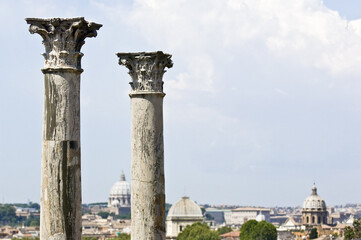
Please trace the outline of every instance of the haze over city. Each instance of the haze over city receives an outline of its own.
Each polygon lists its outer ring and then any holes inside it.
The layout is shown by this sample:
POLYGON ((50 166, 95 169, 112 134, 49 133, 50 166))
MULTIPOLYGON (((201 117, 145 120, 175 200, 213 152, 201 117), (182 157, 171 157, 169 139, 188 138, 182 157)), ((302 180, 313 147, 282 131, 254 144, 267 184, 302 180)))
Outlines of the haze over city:
POLYGON ((1 161, 0 202, 39 202, 43 97, 43 75, 40 70, 44 63, 41 54, 44 50, 39 36, 29 34, 24 17, 68 17, 83 16, 88 20, 103 24, 96 39, 87 39, 83 48, 81 92, 82 190, 84 203, 106 201, 112 184, 118 180, 122 170, 130 180, 130 140, 129 77, 125 68, 119 66, 115 52, 162 51, 173 55, 174 66, 164 74, 164 122, 166 201, 173 204, 185 194, 200 203, 270 206, 298 206, 309 195, 313 182, 317 184, 318 192, 329 205, 360 202, 361 137, 361 13, 357 13, 361 3, 356 1, 318 0, 292 0, 164 1, 160 0, 144 1, 47 1, 0 1, 0 15, 3 25, 1 43, 3 47, 1 60, 3 78, 0 99, 0 145, 1 161))

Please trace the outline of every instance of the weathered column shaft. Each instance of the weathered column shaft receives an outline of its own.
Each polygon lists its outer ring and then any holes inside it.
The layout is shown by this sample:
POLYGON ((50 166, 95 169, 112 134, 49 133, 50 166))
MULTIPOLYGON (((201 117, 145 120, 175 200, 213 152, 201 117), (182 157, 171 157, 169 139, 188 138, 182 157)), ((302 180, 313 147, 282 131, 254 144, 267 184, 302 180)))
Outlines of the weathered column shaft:
POLYGON ((136 233, 133 239, 165 239, 163 235, 165 230, 163 222, 165 213, 164 170, 163 124, 163 113, 162 107, 163 97, 158 95, 143 95, 131 96, 132 125, 131 134, 132 186, 132 233, 136 233))
POLYGON ((59 236, 59 239, 81 239, 81 183, 80 128, 80 73, 68 72, 53 72, 49 73, 44 73, 45 86, 44 107, 43 141, 42 160, 42 179, 41 202, 41 239, 51 239, 50 236, 59 236))
POLYGON ((30 24, 30 33, 37 33, 42 36, 46 51, 43 55, 45 59, 45 65, 43 69, 45 90, 44 99, 43 140, 42 154, 41 199, 40 239, 45 240, 81 240, 81 216, 82 212, 81 197, 81 171, 80 138, 80 75, 82 71, 80 62, 82 55, 80 49, 86 37, 94 37, 101 25, 88 22, 81 18, 59 19, 41 19, 29 18, 25 20, 30 24))
POLYGON ((164 222, 165 210, 165 191, 164 168, 163 124, 163 98, 165 95, 163 92, 163 83, 162 79, 165 67, 172 67, 171 55, 165 54, 161 52, 155 52, 151 53, 118 53, 119 60, 119 64, 127 66, 132 79, 131 85, 132 89, 130 94, 131 100, 131 105, 132 127, 131 132, 132 188, 131 203, 132 225, 131 236, 132 240, 161 240, 165 239, 165 226, 164 222))

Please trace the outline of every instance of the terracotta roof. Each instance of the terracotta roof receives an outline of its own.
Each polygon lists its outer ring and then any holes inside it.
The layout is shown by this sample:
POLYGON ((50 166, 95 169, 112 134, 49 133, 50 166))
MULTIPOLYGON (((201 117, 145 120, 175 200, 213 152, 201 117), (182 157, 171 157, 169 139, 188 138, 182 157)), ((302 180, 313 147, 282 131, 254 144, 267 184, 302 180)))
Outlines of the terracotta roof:
POLYGON ((240 231, 234 231, 230 232, 220 235, 220 237, 239 237, 240 231))

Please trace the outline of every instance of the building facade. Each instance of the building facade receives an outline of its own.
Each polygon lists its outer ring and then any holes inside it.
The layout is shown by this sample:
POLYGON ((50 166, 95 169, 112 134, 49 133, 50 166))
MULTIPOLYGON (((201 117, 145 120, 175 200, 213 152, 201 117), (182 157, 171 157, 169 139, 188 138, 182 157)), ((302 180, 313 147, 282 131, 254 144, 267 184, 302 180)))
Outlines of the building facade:
POLYGON ((190 197, 182 197, 182 199, 173 205, 169 210, 166 220, 166 239, 175 240, 180 232, 184 230, 186 226, 190 225, 196 222, 203 222, 204 218, 200 207, 193 201, 188 198, 190 197))
POLYGON ((268 208, 247 207, 246 207, 244 207, 240 208, 232 209, 231 211, 227 212, 224 213, 224 217, 226 222, 226 225, 231 226, 240 226, 249 220, 270 221, 270 211, 272 211, 268 208))

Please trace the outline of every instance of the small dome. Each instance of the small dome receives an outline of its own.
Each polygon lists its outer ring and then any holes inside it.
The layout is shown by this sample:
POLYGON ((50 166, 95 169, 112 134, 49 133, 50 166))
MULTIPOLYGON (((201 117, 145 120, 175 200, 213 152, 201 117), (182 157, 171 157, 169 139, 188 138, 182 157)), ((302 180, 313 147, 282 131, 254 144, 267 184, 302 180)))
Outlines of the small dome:
POLYGON ((317 189, 315 185, 313 185, 312 189, 312 193, 310 196, 306 198, 303 205, 303 209, 316 210, 326 210, 326 206, 325 202, 317 193, 317 189))
POLYGON ((256 216, 255 220, 259 222, 267 220, 266 219, 265 214, 264 216, 261 212, 260 214, 256 216))
POLYGON ((110 197, 115 197, 125 195, 130 195, 131 191, 130 183, 129 183, 126 181, 124 173, 122 173, 120 177, 120 180, 115 183, 112 187, 110 191, 110 197))
POLYGON ((194 218, 203 218, 203 215, 200 207, 193 201, 188 198, 190 197, 182 197, 182 199, 173 205, 172 206, 169 211, 168 214, 167 218, 171 218, 175 217, 176 218, 181 217, 181 218, 185 217, 194 218))

